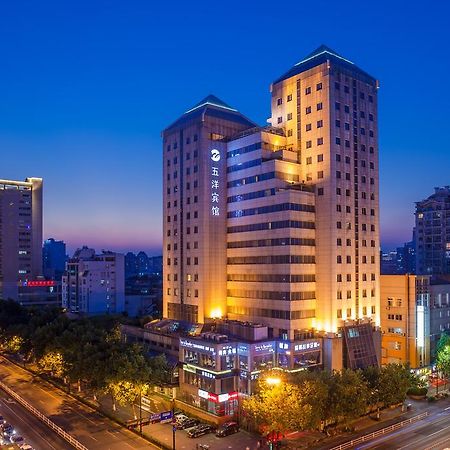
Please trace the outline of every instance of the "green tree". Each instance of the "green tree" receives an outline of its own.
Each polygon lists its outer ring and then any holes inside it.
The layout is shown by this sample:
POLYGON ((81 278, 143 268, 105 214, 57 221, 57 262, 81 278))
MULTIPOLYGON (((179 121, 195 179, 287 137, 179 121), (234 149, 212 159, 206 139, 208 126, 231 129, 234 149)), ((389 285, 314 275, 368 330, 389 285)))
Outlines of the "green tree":
POLYGON ((388 406, 400 403, 404 401, 406 397, 406 394, 410 386, 410 375, 409 370, 406 366, 399 364, 387 364, 380 369, 379 385, 380 399, 384 406, 388 406))
POLYGON ((450 377, 450 337, 447 333, 443 333, 440 338, 437 345, 436 365, 439 371, 446 377, 450 377))

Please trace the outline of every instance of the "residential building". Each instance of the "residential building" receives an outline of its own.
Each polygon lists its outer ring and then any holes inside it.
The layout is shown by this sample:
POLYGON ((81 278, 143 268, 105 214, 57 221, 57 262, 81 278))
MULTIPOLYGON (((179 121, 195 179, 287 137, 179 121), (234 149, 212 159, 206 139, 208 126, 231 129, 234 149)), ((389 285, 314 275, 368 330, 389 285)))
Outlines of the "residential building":
POLYGON ((192 402, 214 413, 216 405, 202 404, 202 399, 233 398, 233 392, 248 392, 244 386, 258 377, 260 356, 265 367, 277 367, 293 371, 315 366, 331 369, 364 367, 381 363, 380 306, 380 285, 377 110, 378 82, 351 62, 323 45, 271 84, 271 126, 260 127, 215 96, 209 96, 187 111, 163 132, 164 158, 164 255, 163 316, 175 322, 184 321, 199 324, 200 330, 189 337, 185 346, 180 342, 180 358, 184 365, 180 375, 181 389, 192 402), (244 382, 225 380, 236 367, 238 356, 249 357, 246 368, 239 366, 244 382), (234 362, 218 360, 224 355, 224 344, 234 362), (240 323, 244 335, 231 331, 240 323))
POLYGON ((434 193, 426 199, 416 203, 415 219, 416 239, 416 266, 417 274, 434 275, 450 274, 450 186, 436 187, 434 193))
POLYGON ((42 239, 43 217, 42 209, 43 193, 43 180, 39 178, 28 178, 24 181, 0 180, 0 298, 18 300, 18 286, 42 276, 42 239))
POLYGON ((66 245, 64 241, 58 241, 53 238, 50 238, 44 241, 43 250, 43 271, 46 278, 61 281, 62 275, 65 269, 65 264, 67 259, 66 249, 66 245))
POLYGON ((88 314, 119 314, 125 311, 125 288, 124 265, 124 255, 108 251, 97 254, 94 249, 84 247, 77 250, 66 264, 66 269, 62 278, 62 304, 69 312, 88 314))
POLYGON ((426 275, 381 275, 381 318, 382 340, 382 363, 408 363, 414 368, 426 367, 435 362, 437 344, 443 332, 450 332, 450 281, 426 275))

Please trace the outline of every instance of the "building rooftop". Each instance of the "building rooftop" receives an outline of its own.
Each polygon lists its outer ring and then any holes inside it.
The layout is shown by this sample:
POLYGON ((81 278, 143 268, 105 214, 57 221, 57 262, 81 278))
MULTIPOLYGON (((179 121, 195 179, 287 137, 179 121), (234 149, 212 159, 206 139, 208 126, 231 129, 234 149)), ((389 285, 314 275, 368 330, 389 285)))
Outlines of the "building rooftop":
POLYGON ((258 126, 238 111, 237 109, 233 108, 217 97, 213 95, 209 95, 188 110, 178 119, 164 130, 164 133, 174 128, 179 127, 190 121, 198 118, 202 118, 202 122, 204 116, 214 117, 220 119, 232 121, 250 127, 258 126))
POLYGON ((275 81, 272 84, 276 84, 282 81, 313 68, 328 61, 342 68, 350 71, 358 75, 364 81, 370 84, 375 84, 377 83, 376 79, 356 66, 353 62, 345 58, 325 45, 322 45, 293 66, 291 69, 275 81))

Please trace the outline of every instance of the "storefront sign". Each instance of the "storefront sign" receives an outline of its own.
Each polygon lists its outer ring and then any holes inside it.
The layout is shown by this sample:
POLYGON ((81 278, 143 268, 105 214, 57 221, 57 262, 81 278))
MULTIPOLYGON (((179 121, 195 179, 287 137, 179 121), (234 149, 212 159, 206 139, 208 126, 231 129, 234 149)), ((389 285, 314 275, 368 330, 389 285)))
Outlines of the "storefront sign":
POLYGON ((211 149, 211 159, 212 163, 211 170, 211 214, 214 216, 220 216, 219 199, 219 191, 218 193, 219 185, 219 176, 220 174, 218 164, 215 164, 220 161, 221 157, 219 150, 215 149, 211 149))
POLYGON ((255 353, 269 353, 274 352, 274 348, 275 348, 274 342, 266 342, 264 343, 254 344, 253 348, 254 348, 255 353))
POLYGON ((214 347, 210 347, 200 343, 187 340, 188 339, 180 339, 180 345, 185 348, 197 350, 204 351, 211 353, 215 353, 215 351, 214 347))
POLYGON ((239 355, 242 355, 247 356, 249 352, 249 346, 244 344, 239 344, 237 350, 239 355))
POLYGON ((297 343, 294 347, 294 351, 299 352, 303 351, 316 350, 320 348, 321 346, 319 341, 311 341, 313 342, 309 342, 298 344, 297 343))

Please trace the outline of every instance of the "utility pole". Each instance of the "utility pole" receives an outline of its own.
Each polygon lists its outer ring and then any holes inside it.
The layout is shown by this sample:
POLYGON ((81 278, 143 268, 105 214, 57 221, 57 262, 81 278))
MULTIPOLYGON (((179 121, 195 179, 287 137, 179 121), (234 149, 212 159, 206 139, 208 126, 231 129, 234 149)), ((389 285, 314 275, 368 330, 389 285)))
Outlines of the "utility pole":
POLYGON ((175 405, 174 388, 172 388, 172 450, 176 450, 176 430, 175 411, 175 405))

